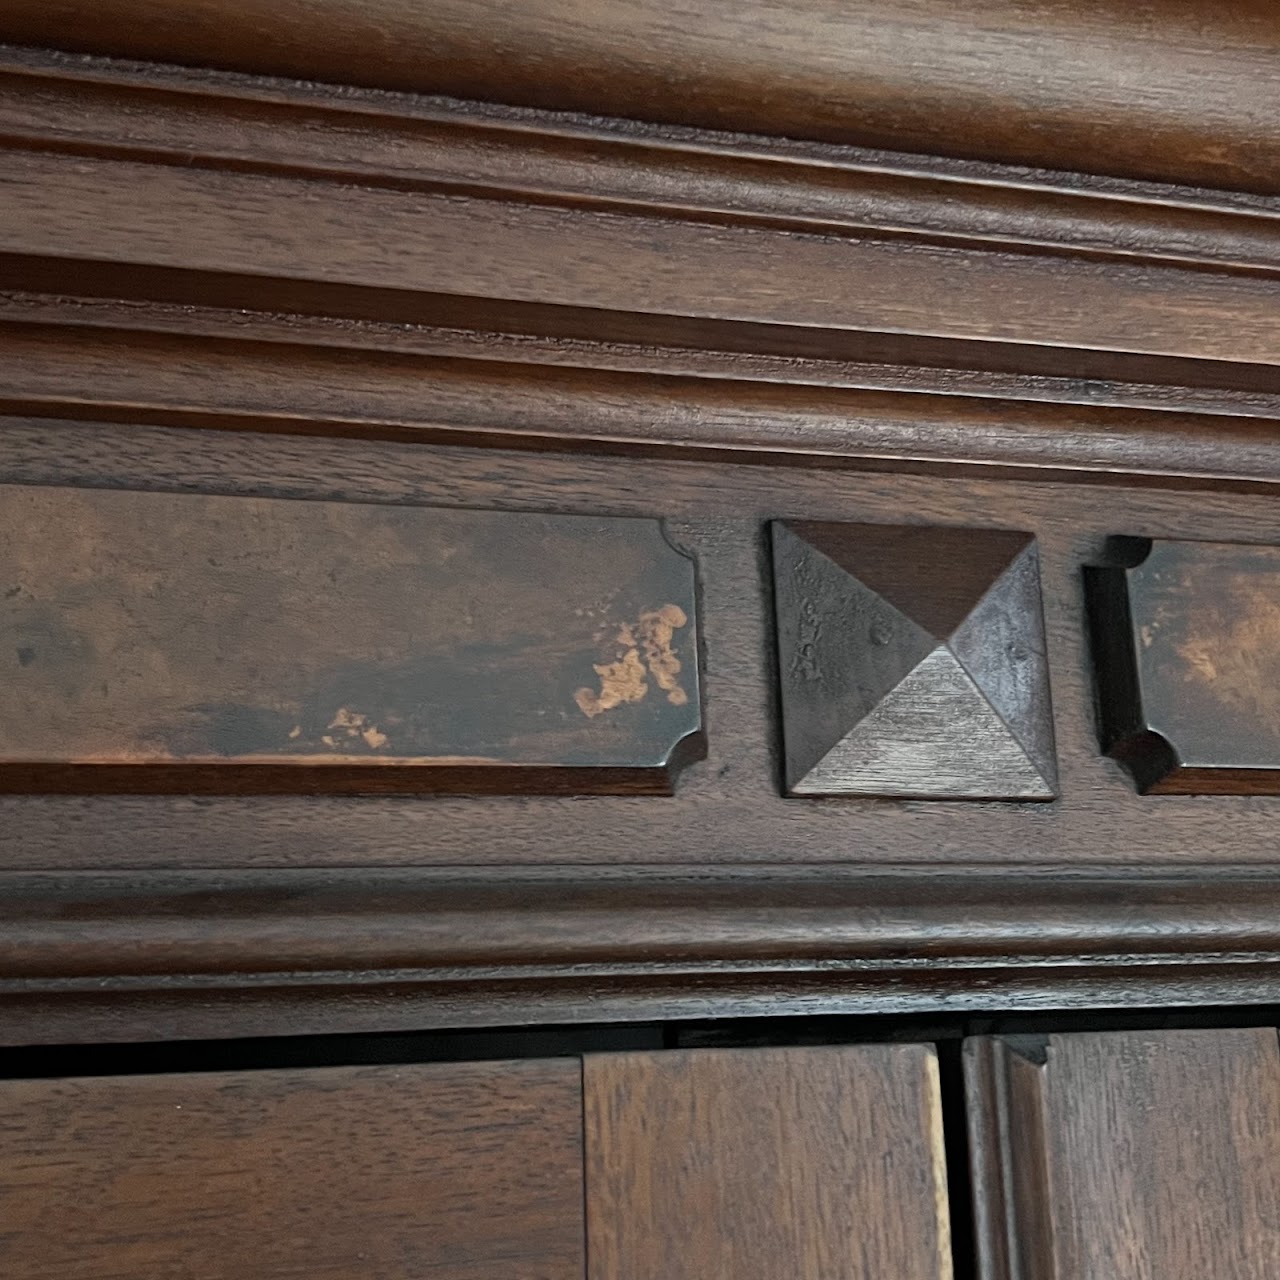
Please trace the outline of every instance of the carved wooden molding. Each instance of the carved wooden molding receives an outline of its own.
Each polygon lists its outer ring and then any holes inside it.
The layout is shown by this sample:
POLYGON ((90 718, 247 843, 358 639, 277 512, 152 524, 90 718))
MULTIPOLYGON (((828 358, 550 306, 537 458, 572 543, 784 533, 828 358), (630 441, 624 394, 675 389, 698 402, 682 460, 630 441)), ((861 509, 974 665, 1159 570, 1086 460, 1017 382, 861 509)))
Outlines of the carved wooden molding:
POLYGON ((316 81, 374 85, 610 115, 948 154, 978 155, 1019 164, 1102 171, 1256 190, 1275 190, 1280 131, 1268 106, 1278 32, 1274 11, 1266 4, 1189 3, 1140 25, 1122 0, 1102 0, 1052 14, 1024 0, 985 5, 924 0, 887 12, 875 5, 793 0, 784 8, 759 0, 682 7, 646 0, 622 10, 604 4, 572 14, 549 0, 525 0, 517 10, 495 0, 445 6, 406 4, 401 0, 327 0, 323 23, 302 0, 280 0, 267 8, 251 0, 8 0, 0 17, 0 38, 94 53, 224 67, 316 81))
POLYGON ((0 487, 0 690, 0 791, 334 792, 667 792, 678 769, 703 752, 693 563, 666 540, 657 521, 82 489, 0 487))
POLYGON ((181 1038, 509 1024, 778 1015, 1250 1002, 1280 1000, 1280 880, 1269 870, 1040 872, 960 866, 939 870, 824 868, 603 868, 482 869, 5 875, 0 888, 0 1043, 181 1038))
POLYGON ((791 521, 773 524, 774 578, 787 787, 792 795, 869 795, 938 798, 1047 800, 1056 796, 1057 777, 1036 546, 1030 535, 1000 531, 791 521))
POLYGON ((1111 564, 1087 569, 1102 737, 1105 749, 1126 767, 1142 791, 1171 794, 1280 794, 1280 547, 1122 538, 1112 540, 1111 564))
POLYGON ((606 449, 836 457, 871 467, 998 465, 1035 473, 1193 476, 1234 483, 1280 479, 1271 438, 1280 409, 1279 333, 1268 272, 1277 267, 1273 209, 1254 197, 577 117, 9 49, 0 53, 4 178, 0 185, 0 318, 6 413, 36 407, 40 415, 539 446, 551 440, 606 449), (856 272, 858 291, 830 288, 856 272))

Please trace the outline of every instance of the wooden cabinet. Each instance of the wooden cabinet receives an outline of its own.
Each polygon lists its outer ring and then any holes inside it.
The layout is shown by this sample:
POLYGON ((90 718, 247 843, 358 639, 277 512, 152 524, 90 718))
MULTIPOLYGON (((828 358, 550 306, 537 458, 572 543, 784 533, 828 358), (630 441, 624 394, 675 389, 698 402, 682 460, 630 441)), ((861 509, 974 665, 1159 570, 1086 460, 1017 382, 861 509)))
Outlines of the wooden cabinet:
POLYGON ((0 238, 0 1044, 79 1043, 757 1016, 1257 1004, 1280 997, 1277 690, 1280 368, 1275 122, 1264 108, 1280 35, 1274 6, 1185 0, 1173 18, 1134 24, 1120 0, 1080 7, 909 1, 910 16, 822 0, 664 8, 526 0, 495 45, 491 6, 331 0, 320 23, 306 4, 241 0, 17 0, 1 6, 0 238))
POLYGON ((28 1079, 0 1081, 0 1270, 7 1280, 77 1280, 173 1276, 202 1280, 280 1280, 285 1276, 542 1280, 696 1280, 725 1274, 749 1280, 945 1280, 977 1274, 982 1280, 1264 1280, 1280 1262, 1280 1040, 1272 1027, 973 1037, 964 1046, 964 1092, 944 1099, 934 1045, 918 1043, 631 1051, 549 1059, 28 1079), (951 1215, 968 1201, 974 1226, 951 1215))
POLYGON ((1275 1280, 1276 1035, 1264 1011, 1280 1005, 1280 277, 1280 8, 1273 1, 637 0, 3 0, 0 43, 0 1280, 431 1277, 441 1280, 944 1280, 1275 1280), (406 1066, 385 1066, 381 1036, 404 1034, 406 1066))

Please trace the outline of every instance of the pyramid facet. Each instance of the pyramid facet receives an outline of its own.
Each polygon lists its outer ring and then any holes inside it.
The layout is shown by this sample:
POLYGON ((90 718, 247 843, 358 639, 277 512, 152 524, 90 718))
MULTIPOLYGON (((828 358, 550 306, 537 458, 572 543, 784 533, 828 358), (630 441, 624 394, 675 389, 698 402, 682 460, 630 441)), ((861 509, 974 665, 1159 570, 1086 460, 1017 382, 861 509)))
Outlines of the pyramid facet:
POLYGON ((791 530, 940 641, 947 640, 983 596, 1033 539, 1028 534, 998 530, 951 529, 928 526, 889 526, 790 521, 791 530))
POLYGON ((939 797, 1049 799, 1054 793, 998 714, 949 650, 942 645, 929 655, 792 788, 795 794, 849 794, 939 797))
POLYGON ((867 795, 955 798, 1050 799, 1057 790, 1036 548, 1029 535, 996 531, 775 521, 773 532, 776 612, 787 791, 799 795, 867 795))
POLYGON ((1024 548, 953 635, 948 645, 1025 750, 1047 783, 1056 790, 1057 775, 1052 718, 1047 712, 1048 662, 1044 642, 1038 556, 1034 542, 1024 548))
POLYGON ((935 646, 935 640, 915 623, 781 523, 774 524, 775 591, 782 681, 787 692, 784 711, 789 783, 804 774, 935 646))

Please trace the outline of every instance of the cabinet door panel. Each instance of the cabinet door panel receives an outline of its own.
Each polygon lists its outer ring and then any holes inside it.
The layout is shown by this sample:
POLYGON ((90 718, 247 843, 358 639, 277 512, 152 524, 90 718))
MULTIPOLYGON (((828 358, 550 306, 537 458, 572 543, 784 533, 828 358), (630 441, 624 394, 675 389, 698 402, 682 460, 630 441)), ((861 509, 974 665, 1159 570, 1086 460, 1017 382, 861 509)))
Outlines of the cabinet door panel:
POLYGON ((264 1280, 303 1276, 311 1280, 580 1280, 583 1275, 580 1076, 578 1062, 527 1062, 24 1081, 0 1083, 0 1274, 7 1280, 264 1280))
POLYGON ((588 1059, 585 1066, 589 1275, 592 1280, 779 1280, 949 1280, 951 1273, 937 1070, 933 1051, 920 1045, 623 1054, 588 1059))
POLYGON ((1066 1034, 1036 1045, 979 1038, 966 1045, 966 1068, 982 1280, 1257 1280, 1280 1275, 1280 1050, 1272 1029, 1066 1034))

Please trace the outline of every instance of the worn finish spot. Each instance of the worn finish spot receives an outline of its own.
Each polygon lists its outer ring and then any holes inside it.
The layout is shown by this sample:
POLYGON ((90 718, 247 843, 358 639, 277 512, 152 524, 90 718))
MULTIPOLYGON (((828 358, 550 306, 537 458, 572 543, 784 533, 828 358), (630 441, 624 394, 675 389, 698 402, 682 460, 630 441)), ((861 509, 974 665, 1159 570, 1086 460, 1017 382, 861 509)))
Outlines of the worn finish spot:
POLYGON ((1252 716, 1280 677, 1280 598, 1273 573, 1255 581, 1250 574, 1223 572, 1215 581, 1216 595, 1202 592, 1196 612, 1188 612, 1183 620, 1186 635, 1173 647, 1186 664, 1182 679, 1190 684, 1199 681, 1213 685, 1213 694, 1228 709, 1252 716))
POLYGON ((644 668, 637 649, 631 647, 619 661, 607 664, 595 664, 594 669, 602 683, 598 693, 584 687, 577 690, 574 696, 578 707, 590 718, 626 703, 636 703, 643 699, 648 691, 644 668))
POLYGON ((361 765, 382 776, 377 789, 667 790, 671 776, 701 750, 693 565, 650 520, 114 491, 5 486, 0 516, 5 582, 0 588, 0 651, 8 652, 9 681, 0 681, 0 771, 13 764, 24 788, 32 788, 32 765, 48 765, 51 786, 96 785, 88 771, 71 778, 66 769, 103 764, 102 786, 134 785, 119 768, 137 769, 143 788, 216 791, 222 764, 229 790, 257 790, 249 765, 265 764, 263 787, 287 790, 359 789, 361 765), (475 766, 505 770, 503 781, 446 775, 475 766))
POLYGON ((1280 548, 1155 539, 1139 562, 1091 568, 1089 582, 1104 748, 1131 773, 1140 790, 1174 794, 1280 794, 1280 548))
POLYGON ((677 605, 668 603, 658 610, 641 614, 639 628, 646 665, 657 686, 665 692, 670 703, 679 706, 687 704, 688 698, 678 679, 682 666, 673 646, 674 633, 688 623, 687 614, 677 605))
POLYGON ((688 703, 688 694, 678 681, 682 666, 674 644, 675 631, 688 625, 688 615, 679 605, 668 603, 655 610, 642 611, 636 623, 622 623, 617 628, 614 640, 621 654, 614 662, 594 664, 594 669, 602 682, 599 692, 580 687, 574 694, 575 701, 584 714, 591 718, 621 705, 640 701, 648 694, 647 676, 664 692, 670 705, 683 706, 688 703))

